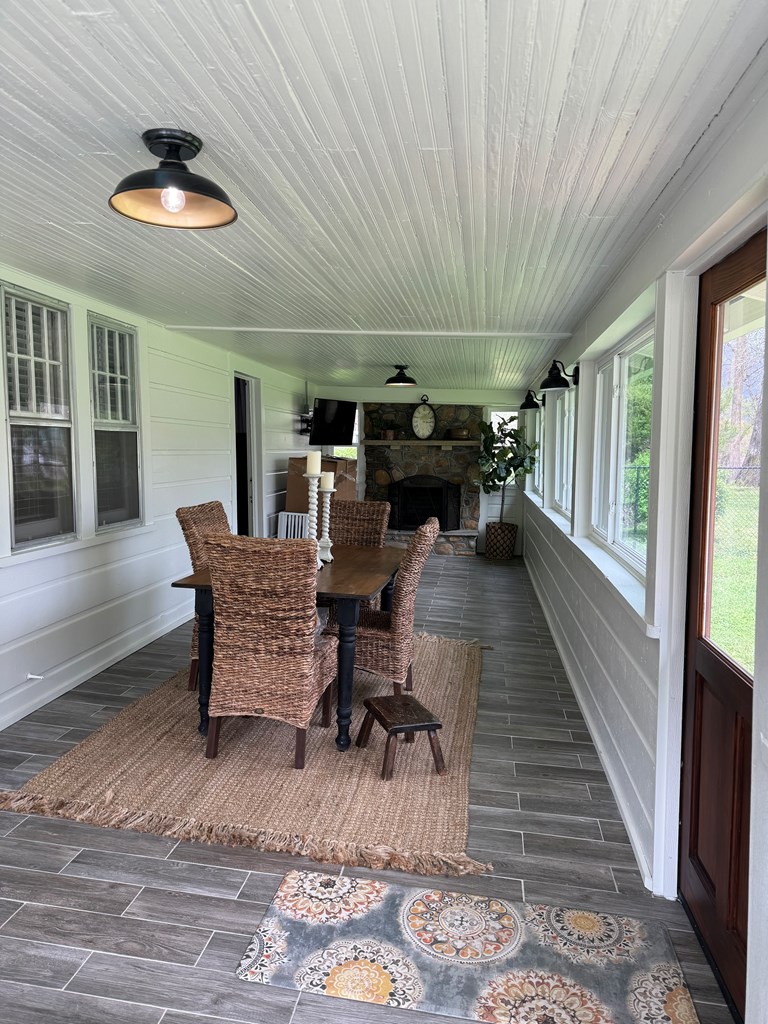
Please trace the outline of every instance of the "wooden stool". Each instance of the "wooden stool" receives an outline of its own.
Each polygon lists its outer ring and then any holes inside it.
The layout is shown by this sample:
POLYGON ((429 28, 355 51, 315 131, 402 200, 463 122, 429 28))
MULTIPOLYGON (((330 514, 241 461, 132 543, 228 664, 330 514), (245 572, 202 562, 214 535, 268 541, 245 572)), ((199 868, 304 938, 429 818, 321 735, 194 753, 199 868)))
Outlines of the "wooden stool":
POLYGON ((447 772, 436 731, 442 728, 442 723, 412 696, 405 694, 364 699, 366 713, 356 741, 358 747, 366 748, 375 719, 386 731, 387 737, 382 774, 382 779, 387 781, 392 779, 398 734, 405 734, 405 742, 413 742, 415 733, 421 731, 427 732, 437 773, 444 776, 447 772))

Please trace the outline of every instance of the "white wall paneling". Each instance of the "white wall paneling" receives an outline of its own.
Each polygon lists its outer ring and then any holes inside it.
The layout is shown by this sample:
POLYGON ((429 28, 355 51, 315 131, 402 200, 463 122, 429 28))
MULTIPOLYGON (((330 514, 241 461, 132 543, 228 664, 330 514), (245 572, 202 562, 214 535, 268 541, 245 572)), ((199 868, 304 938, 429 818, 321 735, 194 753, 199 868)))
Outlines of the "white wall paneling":
MULTIPOLYGON (((190 593, 170 589, 170 581, 190 571, 188 552, 174 514, 177 506, 221 499, 231 521, 234 481, 233 374, 228 353, 203 341, 189 338, 73 291, 0 267, 0 277, 71 304, 72 346, 79 354, 72 373, 78 410, 77 437, 83 439, 84 451, 77 453, 81 476, 90 481, 90 420, 86 322, 88 309, 136 326, 139 348, 145 519, 146 524, 94 534, 92 513, 81 517, 79 538, 0 557, 0 727, 5 726, 191 617, 194 603, 190 593), (27 680, 27 674, 42 675, 43 680, 27 680)), ((295 432, 295 415, 303 402, 304 382, 241 357, 237 367, 265 382, 272 414, 265 416, 271 448, 265 463, 283 492, 287 458, 302 441, 295 432)), ((79 489, 78 500, 91 507, 93 484, 79 489)), ((7 474, 3 507, 10 508, 7 474)))

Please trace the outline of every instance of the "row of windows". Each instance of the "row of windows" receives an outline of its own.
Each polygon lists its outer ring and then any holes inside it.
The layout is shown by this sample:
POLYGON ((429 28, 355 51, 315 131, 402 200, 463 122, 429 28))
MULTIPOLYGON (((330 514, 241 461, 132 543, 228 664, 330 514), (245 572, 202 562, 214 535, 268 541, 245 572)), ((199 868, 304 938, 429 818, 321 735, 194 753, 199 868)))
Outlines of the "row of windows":
MULTIPOLYGON (((76 533, 76 527, 69 314, 67 307, 52 300, 13 289, 3 288, 3 328, 6 357, 6 388, 9 418, 9 448, 12 472, 13 548, 19 548, 76 533)), ((140 517, 139 430, 136 394, 136 333, 132 328, 89 313, 88 322, 90 379, 97 523, 99 528, 137 521, 140 517)))
MULTIPOLYGON (((592 442, 593 462, 591 469, 591 538, 608 548, 631 570, 642 576, 645 570, 647 541, 653 383, 653 325, 646 323, 596 364, 595 412, 592 442)), ((544 496, 544 461, 553 460, 552 493, 546 501, 568 518, 572 517, 574 490, 574 452, 576 421, 576 388, 547 396, 554 405, 554 413, 547 417, 539 412, 535 419, 535 437, 542 455, 536 466, 531 486, 539 495, 544 496), (545 436, 546 423, 554 437, 545 436)))

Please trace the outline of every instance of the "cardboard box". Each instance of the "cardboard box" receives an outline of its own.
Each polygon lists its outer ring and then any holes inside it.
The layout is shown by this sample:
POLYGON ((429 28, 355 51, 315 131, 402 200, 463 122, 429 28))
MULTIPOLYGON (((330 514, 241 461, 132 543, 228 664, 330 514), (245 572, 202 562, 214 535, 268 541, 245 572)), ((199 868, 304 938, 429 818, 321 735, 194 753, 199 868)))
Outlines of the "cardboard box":
MULTIPOLYGON (((308 509, 308 485, 303 475, 306 471, 306 458, 289 458, 285 511, 306 513, 308 509)), ((357 461, 343 458, 322 458, 321 463, 321 472, 330 471, 334 473, 336 490, 333 499, 356 500, 356 481, 357 461)))

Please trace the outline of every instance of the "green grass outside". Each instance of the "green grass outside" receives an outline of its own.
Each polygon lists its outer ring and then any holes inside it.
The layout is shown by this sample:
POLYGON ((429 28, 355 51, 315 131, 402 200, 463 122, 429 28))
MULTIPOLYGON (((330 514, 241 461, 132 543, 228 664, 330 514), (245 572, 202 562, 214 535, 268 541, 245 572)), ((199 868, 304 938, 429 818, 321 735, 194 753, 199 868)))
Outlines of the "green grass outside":
POLYGON ((755 637, 755 613, 757 574, 757 553, 759 492, 757 488, 720 484, 718 488, 718 503, 721 507, 715 522, 712 583, 710 639, 729 656, 749 672, 754 673, 755 637))

